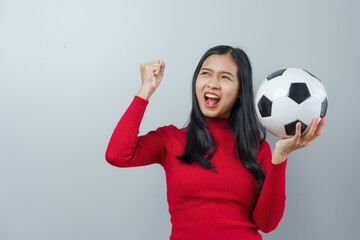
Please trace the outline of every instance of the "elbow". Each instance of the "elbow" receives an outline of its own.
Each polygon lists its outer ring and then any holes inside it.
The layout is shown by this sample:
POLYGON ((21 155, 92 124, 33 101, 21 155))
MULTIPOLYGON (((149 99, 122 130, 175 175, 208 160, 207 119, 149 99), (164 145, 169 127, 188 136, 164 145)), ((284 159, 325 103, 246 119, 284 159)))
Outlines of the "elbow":
POLYGON ((258 229, 264 233, 269 233, 276 229, 279 224, 281 220, 281 217, 264 217, 264 216, 260 219, 253 219, 255 220, 255 224, 258 229))
POLYGON ((120 167, 122 166, 119 156, 117 156, 114 154, 108 151, 105 154, 105 158, 108 163, 113 166, 120 167))
POLYGON ((269 233, 276 229, 279 223, 280 223, 280 219, 277 221, 273 221, 275 220, 270 221, 258 222, 256 224, 257 228, 263 232, 264 233, 269 233))
POLYGON ((110 154, 108 150, 105 154, 105 160, 111 165, 115 166, 115 162, 116 162, 115 158, 111 153, 110 154))
POLYGON ((273 226, 265 226, 258 228, 264 233, 269 233, 276 229, 277 225, 273 226))
POLYGON ((108 151, 105 154, 105 158, 108 163, 113 166, 122 168, 123 167, 127 167, 131 166, 131 157, 127 157, 124 155, 117 152, 116 154, 112 152, 108 151))

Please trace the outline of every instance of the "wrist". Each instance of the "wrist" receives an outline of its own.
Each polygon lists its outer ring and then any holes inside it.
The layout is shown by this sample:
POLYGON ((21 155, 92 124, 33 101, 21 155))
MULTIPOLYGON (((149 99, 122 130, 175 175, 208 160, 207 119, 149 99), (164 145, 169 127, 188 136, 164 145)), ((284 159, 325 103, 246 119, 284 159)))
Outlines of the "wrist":
POLYGON ((146 100, 149 100, 151 96, 154 91, 149 88, 143 87, 142 86, 138 92, 137 96, 142 98, 146 100))
POLYGON ((287 153, 283 152, 276 151, 276 149, 275 149, 272 155, 272 157, 271 162, 276 165, 279 164, 280 164, 286 160, 288 155, 287 153))

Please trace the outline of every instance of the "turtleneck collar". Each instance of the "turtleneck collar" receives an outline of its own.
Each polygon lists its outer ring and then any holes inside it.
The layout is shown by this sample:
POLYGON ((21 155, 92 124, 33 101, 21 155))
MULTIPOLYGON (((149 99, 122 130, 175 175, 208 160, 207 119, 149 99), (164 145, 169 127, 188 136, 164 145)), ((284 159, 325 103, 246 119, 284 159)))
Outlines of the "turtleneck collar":
POLYGON ((209 117, 205 117, 205 119, 207 126, 209 130, 231 130, 231 126, 229 124, 229 118, 213 117, 214 118, 209 117))

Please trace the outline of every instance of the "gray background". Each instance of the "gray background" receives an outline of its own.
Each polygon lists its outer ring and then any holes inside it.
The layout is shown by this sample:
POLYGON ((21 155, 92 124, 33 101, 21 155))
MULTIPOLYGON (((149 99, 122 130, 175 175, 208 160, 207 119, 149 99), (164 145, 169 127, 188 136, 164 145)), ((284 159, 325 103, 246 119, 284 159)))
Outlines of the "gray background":
MULTIPOLYGON (((140 129, 140 135, 169 123, 182 128, 188 119, 191 101, 191 78, 196 65, 203 53, 209 48, 219 44, 227 44, 243 48, 248 54, 253 66, 255 91, 266 76, 275 70, 286 67, 302 67, 321 78, 329 96, 327 124, 322 136, 311 145, 290 155, 287 170, 287 198, 284 216, 277 229, 269 234, 263 234, 264 239, 357 239, 360 195, 359 186, 359 158, 355 150, 359 143, 359 113, 358 100, 359 82, 360 2, 356 0, 338 1, 290 0, 262 1, 79 1, 25 1, 0 0, 0 7, 0 208, 0 239, 168 239, 171 227, 166 198, 166 185, 164 172, 160 165, 123 169, 112 167, 105 160, 105 151, 113 129, 141 86, 139 64, 163 57, 166 67, 162 83, 151 99, 140 129)), ((268 140, 272 147, 277 139, 269 135, 268 140)))

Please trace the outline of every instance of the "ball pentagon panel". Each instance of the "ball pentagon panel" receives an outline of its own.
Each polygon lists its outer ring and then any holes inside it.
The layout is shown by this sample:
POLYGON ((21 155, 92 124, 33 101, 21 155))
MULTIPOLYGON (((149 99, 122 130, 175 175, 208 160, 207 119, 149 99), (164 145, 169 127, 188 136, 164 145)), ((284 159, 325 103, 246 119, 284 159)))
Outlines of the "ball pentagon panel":
POLYGON ((268 99, 265 95, 263 95, 258 102, 257 107, 258 107, 259 113, 261 116, 263 118, 271 116, 272 106, 272 101, 268 99))
POLYGON ((268 81, 273 79, 274 78, 282 75, 286 70, 287 69, 282 69, 278 70, 272 73, 266 78, 268 81))
POLYGON ((321 104, 321 110, 320 117, 324 117, 326 114, 328 103, 327 98, 325 98, 321 104))
POLYGON ((297 103, 300 104, 311 96, 308 88, 306 83, 291 83, 289 91, 288 97, 297 103))
POLYGON ((305 132, 308 126, 304 123, 302 123, 303 122, 296 120, 298 121, 295 121, 291 123, 285 125, 285 131, 287 136, 285 137, 290 137, 295 134, 296 130, 296 124, 299 122, 301 122, 301 135, 302 134, 305 132))

